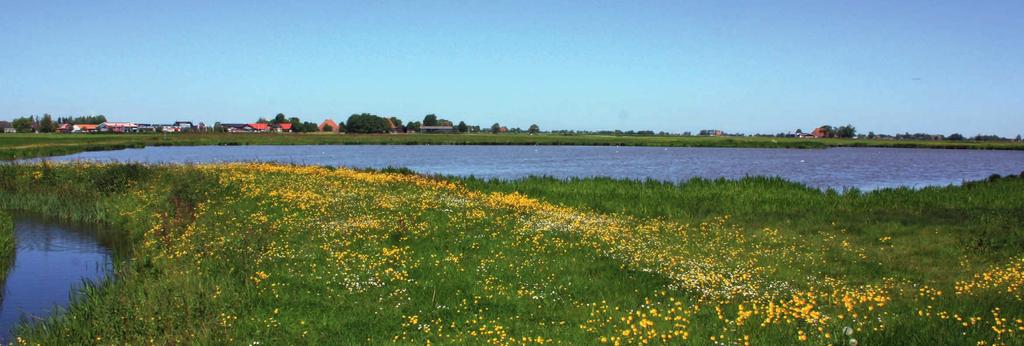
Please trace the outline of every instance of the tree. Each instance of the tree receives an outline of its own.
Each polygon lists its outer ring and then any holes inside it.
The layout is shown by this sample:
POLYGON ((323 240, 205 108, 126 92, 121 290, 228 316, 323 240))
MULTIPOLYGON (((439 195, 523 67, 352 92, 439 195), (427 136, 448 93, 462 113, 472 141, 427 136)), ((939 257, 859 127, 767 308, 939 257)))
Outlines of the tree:
POLYGON ((39 131, 45 133, 50 133, 55 131, 56 127, 54 123, 50 114, 44 114, 41 120, 40 119, 39 131))
POLYGON ((457 130, 459 133, 465 133, 468 131, 468 127, 466 123, 463 121, 461 121, 458 123, 457 130))
POLYGON ((873 131, 869 131, 868 135, 867 136, 868 139, 873 139, 877 138, 877 136, 873 131))
POLYGON ((329 124, 325 124, 322 129, 322 132, 333 132, 334 128, 330 125, 329 124))
POLYGON ((407 124, 406 127, 407 133, 408 131, 412 131, 416 132, 419 131, 422 125, 422 123, 418 121, 414 121, 407 124))
POLYGON ((369 113, 363 113, 361 114, 354 114, 349 117, 346 123, 347 132, 356 133, 385 133, 389 131, 388 123, 386 119, 369 113))
POLYGON ((12 125, 16 130, 17 132, 21 133, 32 132, 34 123, 33 119, 29 117, 21 117, 13 120, 12 125))
POLYGON ((270 122, 266 119, 267 118, 262 117, 261 117, 255 122, 261 124, 266 124, 270 122))
POLYGON ((60 123, 81 124, 99 124, 108 121, 104 115, 97 115, 95 116, 82 116, 71 118, 73 117, 62 118, 60 123))
POLYGON ((403 128, 403 124, 402 120, 396 117, 390 117, 388 118, 397 130, 403 128))
POLYGON ((438 126, 438 122, 437 117, 435 114, 429 114, 424 117, 423 123, 422 121, 422 126, 438 126))
POLYGON ((275 124, 288 123, 289 121, 286 116, 282 113, 278 113, 274 118, 272 122, 273 123, 275 124))
POLYGON ((537 124, 533 124, 528 128, 528 132, 531 134, 536 134, 540 132, 540 129, 538 125, 537 124))
POLYGON ((948 140, 957 141, 959 141, 964 140, 964 136, 962 134, 958 133, 954 133, 947 137, 948 140))
POLYGON ((304 124, 301 121, 298 117, 293 117, 289 119, 288 123, 290 123, 292 128, 292 132, 306 132, 302 125, 304 124))
POLYGON ((215 122, 213 126, 213 132, 221 133, 222 132, 226 132, 226 130, 223 126, 221 122, 217 121, 219 122, 215 122))
POLYGON ((299 126, 300 131, 298 132, 317 132, 318 130, 318 126, 316 123, 310 122, 302 122, 299 126))
POLYGON ((494 123, 491 127, 491 132, 495 134, 499 133, 501 129, 501 125, 498 123, 494 123))
POLYGON ((836 129, 834 135, 840 138, 851 138, 856 136, 856 129, 852 125, 848 124, 847 125, 841 126, 836 129))
POLYGON ((1022 137, 1019 133, 1015 138, 1016 143, 1017 142, 1021 142, 1022 141, 1022 137))

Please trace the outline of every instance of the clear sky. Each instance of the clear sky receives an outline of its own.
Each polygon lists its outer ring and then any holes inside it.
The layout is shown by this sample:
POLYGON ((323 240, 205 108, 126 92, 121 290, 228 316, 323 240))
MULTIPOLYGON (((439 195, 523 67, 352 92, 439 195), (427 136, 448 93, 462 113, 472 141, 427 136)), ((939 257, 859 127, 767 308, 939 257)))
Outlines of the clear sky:
POLYGON ((416 121, 431 112, 452 120, 487 126, 494 122, 524 128, 536 122, 544 129, 646 129, 677 132, 714 128, 730 132, 771 133, 850 123, 863 132, 993 133, 1008 136, 1024 132, 1024 1, 771 1, 561 2, 549 1, 377 2, 302 1, 294 5, 255 1, 0 1, 0 119, 33 114, 73 115, 104 114, 113 121, 164 122, 178 120, 240 122, 281 113, 315 121, 364 111, 416 121))

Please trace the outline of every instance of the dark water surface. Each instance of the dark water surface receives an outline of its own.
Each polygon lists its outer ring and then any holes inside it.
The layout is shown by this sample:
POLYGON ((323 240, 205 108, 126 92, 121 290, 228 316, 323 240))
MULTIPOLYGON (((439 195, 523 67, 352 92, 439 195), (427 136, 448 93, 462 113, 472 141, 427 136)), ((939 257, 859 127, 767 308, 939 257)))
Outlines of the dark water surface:
POLYGON ((792 149, 573 146, 373 145, 303 145, 299 146, 227 146, 159 147, 80 153, 47 160, 86 160, 159 163, 193 163, 255 161, 266 161, 365 168, 406 167, 421 173, 511 179, 534 175, 543 175, 561 178, 602 176, 621 178, 679 181, 696 177, 737 179, 746 176, 776 176, 821 188, 837 188, 854 187, 866 190, 900 186, 915 187, 956 184, 966 181, 983 179, 993 174, 1017 174, 1024 171, 1024 151, 872 148, 792 149))
POLYGON ((58 307, 66 307, 72 294, 82 287, 84 280, 98 282, 107 278, 112 269, 111 249, 100 243, 93 232, 80 230, 74 227, 26 217, 15 217, 16 254, 13 267, 9 271, 0 305, 0 340, 10 341, 11 329, 22 320, 35 321, 48 316, 58 307))

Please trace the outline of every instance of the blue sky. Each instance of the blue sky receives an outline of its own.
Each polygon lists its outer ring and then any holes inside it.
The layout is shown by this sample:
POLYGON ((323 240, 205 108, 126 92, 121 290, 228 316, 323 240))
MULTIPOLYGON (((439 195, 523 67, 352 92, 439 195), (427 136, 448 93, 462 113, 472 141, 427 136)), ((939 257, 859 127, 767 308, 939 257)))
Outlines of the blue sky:
POLYGON ((545 129, 651 129, 677 132, 716 128, 731 132, 774 133, 825 124, 853 124, 862 132, 994 133, 1010 137, 1024 130, 1024 1, 872 1, 538 2, 361 2, 309 1, 295 5, 266 2, 191 1, 141 2, 71 1, 2 1, 0 9, 0 118, 47 113, 58 115, 104 114, 112 119, 158 123, 180 119, 213 122, 249 121, 281 112, 317 121, 363 111, 415 120, 428 113, 487 126, 494 122, 525 128, 535 122, 545 129))

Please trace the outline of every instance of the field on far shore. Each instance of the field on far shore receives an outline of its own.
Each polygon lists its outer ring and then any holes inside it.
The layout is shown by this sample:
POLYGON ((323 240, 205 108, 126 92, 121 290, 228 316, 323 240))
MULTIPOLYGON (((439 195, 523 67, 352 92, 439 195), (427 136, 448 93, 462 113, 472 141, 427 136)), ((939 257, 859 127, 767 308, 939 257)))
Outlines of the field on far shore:
POLYGON ((817 149, 831 147, 883 147, 1012 150, 1024 150, 1024 143, 1005 141, 938 141, 863 139, 814 139, 724 136, 720 137, 696 136, 581 135, 541 134, 536 135, 522 134, 371 134, 367 135, 318 133, 268 134, 185 133, 181 134, 0 134, 0 160, 64 155, 87 151, 111 150, 152 146, 235 145, 318 145, 341 144, 384 144, 407 145, 434 144, 471 145, 574 145, 621 146, 708 147, 796 148, 817 149))

